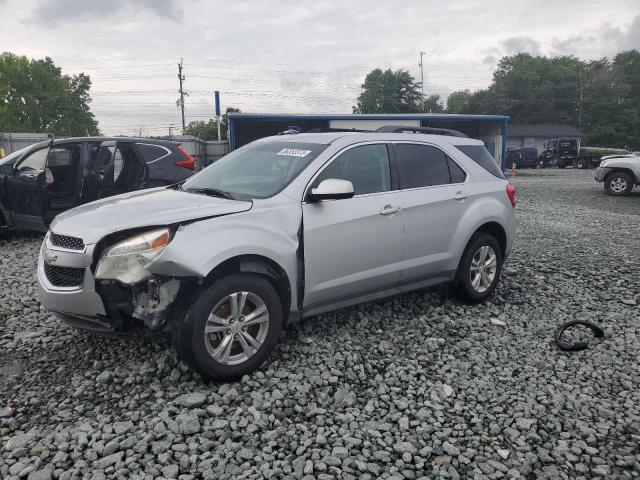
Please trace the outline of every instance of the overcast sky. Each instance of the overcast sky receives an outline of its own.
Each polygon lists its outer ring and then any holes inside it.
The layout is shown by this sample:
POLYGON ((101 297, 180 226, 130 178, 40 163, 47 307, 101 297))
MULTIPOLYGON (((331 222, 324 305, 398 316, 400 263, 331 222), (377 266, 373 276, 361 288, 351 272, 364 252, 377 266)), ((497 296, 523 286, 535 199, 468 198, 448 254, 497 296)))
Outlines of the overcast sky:
POLYGON ((133 134, 142 124, 147 134, 167 133, 169 124, 181 124, 177 100, 177 63, 184 57, 187 121, 210 118, 213 110, 213 90, 221 90, 223 109, 233 105, 249 112, 350 113, 366 73, 376 67, 405 68, 420 80, 419 51, 425 51, 425 93, 437 93, 445 97, 453 90, 487 87, 497 58, 522 51, 548 55, 572 54, 586 60, 610 56, 623 49, 640 48, 640 0, 510 0, 478 1, 388 0, 256 0, 252 1, 184 0, 0 0, 0 50, 37 58, 49 56, 67 73, 85 72, 92 77, 92 109, 104 134, 133 134))

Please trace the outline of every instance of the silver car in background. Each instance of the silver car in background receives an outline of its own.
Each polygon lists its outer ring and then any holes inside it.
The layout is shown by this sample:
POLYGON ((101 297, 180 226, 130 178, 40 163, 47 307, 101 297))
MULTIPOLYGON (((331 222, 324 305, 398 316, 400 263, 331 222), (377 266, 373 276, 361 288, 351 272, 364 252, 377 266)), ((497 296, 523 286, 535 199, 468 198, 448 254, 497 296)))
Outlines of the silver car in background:
POLYGON ((515 188, 509 184, 482 142, 453 132, 393 133, 397 131, 376 133, 332 132, 277 136, 261 139, 233 152, 179 185, 120 195, 75 208, 55 218, 43 243, 38 263, 39 294, 42 304, 72 326, 97 332, 120 333, 171 331, 179 355, 199 372, 213 379, 231 379, 252 371, 262 365, 289 321, 444 282, 452 282, 454 292, 465 301, 480 302, 492 293, 499 281, 502 265, 511 250, 514 226, 515 188))
POLYGON ((604 156, 595 173, 595 180, 598 182, 603 182, 605 190, 608 194, 617 196, 629 194, 635 185, 640 184, 640 158, 635 154, 618 155, 604 156))

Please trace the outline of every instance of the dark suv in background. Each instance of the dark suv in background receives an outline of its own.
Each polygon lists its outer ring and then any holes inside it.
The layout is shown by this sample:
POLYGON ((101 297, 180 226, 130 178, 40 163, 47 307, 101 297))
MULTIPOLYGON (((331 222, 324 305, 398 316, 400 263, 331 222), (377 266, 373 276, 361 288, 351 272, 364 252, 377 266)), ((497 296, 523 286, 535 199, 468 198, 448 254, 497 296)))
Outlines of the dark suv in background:
POLYGON ((515 163, 517 168, 538 168, 538 152, 536 147, 524 147, 522 148, 513 148, 507 150, 507 166, 510 167, 515 163))
POLYGON ((180 145, 169 141, 135 138, 80 137, 46 141, 23 148, 0 160, 0 225, 45 231, 56 215, 73 207, 102 198, 146 188, 170 185, 184 180, 194 173, 196 162, 180 145))

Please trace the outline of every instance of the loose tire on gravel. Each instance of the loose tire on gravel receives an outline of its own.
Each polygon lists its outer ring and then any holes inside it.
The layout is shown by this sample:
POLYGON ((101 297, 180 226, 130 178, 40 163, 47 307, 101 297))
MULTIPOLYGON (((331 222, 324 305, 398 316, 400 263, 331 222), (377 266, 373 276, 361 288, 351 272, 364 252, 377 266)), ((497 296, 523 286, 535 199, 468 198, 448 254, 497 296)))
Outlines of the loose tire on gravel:
POLYGON ((633 178, 627 173, 614 171, 607 175, 604 180, 604 187, 606 192, 611 195, 619 196, 628 194, 633 188, 633 178))
POLYGON ((460 261, 453 284, 453 292, 460 299, 468 303, 480 303, 494 291, 500 278, 503 260, 500 245, 494 237, 486 233, 477 233, 472 237, 467 246, 460 261))
POLYGON ((193 368, 208 378, 218 380, 229 380, 238 378, 259 368, 278 342, 282 330, 283 320, 282 303, 273 285, 261 276, 250 274, 234 274, 216 281, 208 287, 203 289, 182 309, 183 313, 176 318, 173 325, 173 340, 179 356, 193 368))

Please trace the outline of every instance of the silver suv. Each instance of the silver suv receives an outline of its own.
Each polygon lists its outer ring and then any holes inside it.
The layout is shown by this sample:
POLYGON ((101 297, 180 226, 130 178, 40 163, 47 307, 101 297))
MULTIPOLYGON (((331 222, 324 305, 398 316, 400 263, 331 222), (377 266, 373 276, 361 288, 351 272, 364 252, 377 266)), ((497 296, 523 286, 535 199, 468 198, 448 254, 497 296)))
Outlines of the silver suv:
POLYGON ((400 128, 380 133, 328 132, 278 136, 261 139, 235 151, 179 185, 123 194, 81 206, 57 216, 44 240, 38 262, 39 293, 42 304, 71 326, 96 332, 128 334, 170 330, 179 355, 203 375, 218 379, 232 379, 258 368, 275 346, 288 321, 444 282, 452 282, 454 292, 465 301, 480 302, 494 291, 513 241, 515 192, 482 142, 453 132, 399 133, 400 128))

